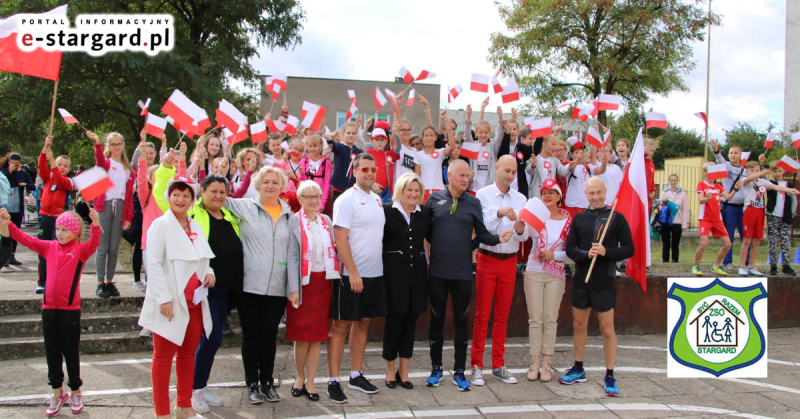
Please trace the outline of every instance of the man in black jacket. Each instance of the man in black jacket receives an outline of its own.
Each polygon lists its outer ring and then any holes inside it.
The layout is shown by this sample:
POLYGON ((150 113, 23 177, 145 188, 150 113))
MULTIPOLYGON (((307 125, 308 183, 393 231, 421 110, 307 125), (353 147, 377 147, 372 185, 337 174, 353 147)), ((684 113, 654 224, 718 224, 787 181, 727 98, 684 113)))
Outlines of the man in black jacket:
POLYGON ((606 188, 602 179, 598 177, 592 177, 585 183, 585 194, 590 204, 588 209, 575 215, 568 237, 566 247, 567 254, 576 264, 572 294, 575 364, 559 381, 563 384, 570 384, 586 382, 586 375, 583 365, 590 308, 597 313, 604 344, 604 349, 607 372, 604 381, 607 396, 618 396, 618 390, 613 373, 616 358, 617 342, 614 326, 615 284, 615 263, 633 256, 634 250, 630 229, 624 216, 619 213, 614 213, 604 240, 600 244, 600 238, 611 214, 611 210, 605 203, 606 188), (587 281, 587 276, 592 260, 597 257, 593 270, 587 281))

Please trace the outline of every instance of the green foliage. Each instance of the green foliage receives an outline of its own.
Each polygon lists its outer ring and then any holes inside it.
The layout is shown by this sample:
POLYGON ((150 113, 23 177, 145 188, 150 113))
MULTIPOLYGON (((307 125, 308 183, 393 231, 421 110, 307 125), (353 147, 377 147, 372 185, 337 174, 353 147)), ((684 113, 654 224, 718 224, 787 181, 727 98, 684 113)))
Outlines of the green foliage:
MULTIPOLYGON (((708 24, 719 24, 719 16, 712 14, 710 19, 700 0, 542 0, 536 1, 512 0, 510 6, 500 6, 500 13, 508 29, 507 33, 493 33, 489 59, 496 65, 501 66, 507 75, 515 74, 522 94, 534 97, 541 114, 566 98, 592 99, 602 93, 620 94, 632 106, 646 102, 649 96, 688 89, 681 76, 694 68, 691 43, 702 41, 708 24)), ((605 112, 600 112, 600 121, 606 123, 605 112)))
MULTIPOLYGON (((66 108, 85 126, 101 135, 113 130, 121 133, 126 139, 126 149, 131 156, 145 122, 136 104, 137 100, 152 98, 150 110, 158 112, 174 89, 179 89, 208 112, 213 121, 219 99, 225 98, 244 112, 255 122, 259 98, 235 93, 228 82, 232 79, 242 80, 247 87, 258 87, 258 73, 247 61, 257 54, 257 47, 290 48, 302 41, 299 34, 305 14, 298 0, 257 0, 228 2, 207 0, 150 0, 98 2, 87 0, 71 0, 68 11, 70 20, 83 13, 164 13, 172 15, 175 20, 176 44, 173 50, 152 57, 142 53, 110 53, 98 58, 82 53, 64 53, 58 91, 57 107, 66 108)), ((8 73, 0 73, 0 128, 5 135, 0 142, 0 152, 17 151, 30 158, 38 155, 49 126, 53 89, 53 81, 8 73)), ((56 112, 54 128, 54 153, 72 155, 73 165, 93 166, 92 143, 78 125, 67 126, 56 112)), ((52 0, 6 0, 0 4, 0 17, 23 12, 40 12, 54 8, 64 1, 52 0)), ((168 144, 174 146, 178 140, 178 133, 168 127, 168 144)))
MULTIPOLYGON (((761 154, 766 154, 766 164, 774 160, 778 160, 788 153, 791 157, 795 158, 794 154, 791 150, 791 145, 788 148, 784 146, 784 141, 776 140, 772 149, 767 149, 764 145, 768 133, 773 127, 771 123, 767 128, 767 131, 763 132, 759 130, 747 123, 740 122, 730 130, 725 130, 726 136, 725 144, 718 145, 723 156, 727 157, 728 152, 732 146, 736 145, 741 147, 743 151, 751 151, 750 160, 757 160, 761 154)), ((784 137, 790 137, 790 135, 784 135, 784 137)), ((791 141, 789 138, 789 145, 791 141)))
MULTIPOLYGON (((704 151, 704 139, 702 135, 694 131, 688 131, 676 126, 668 125, 668 130, 663 130, 659 129, 663 134, 653 138, 658 142, 658 147, 653 157, 653 161, 657 169, 664 169, 664 160, 670 158, 702 156, 704 151)), ((654 128, 649 131, 656 131, 654 128)))

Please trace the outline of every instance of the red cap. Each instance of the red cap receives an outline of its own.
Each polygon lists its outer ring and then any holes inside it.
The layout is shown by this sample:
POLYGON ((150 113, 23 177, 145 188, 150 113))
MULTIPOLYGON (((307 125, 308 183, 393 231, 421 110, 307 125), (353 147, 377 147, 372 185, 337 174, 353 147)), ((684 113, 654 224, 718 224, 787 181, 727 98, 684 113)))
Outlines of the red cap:
POLYGON ((390 131, 391 127, 388 121, 382 120, 378 120, 380 121, 375 122, 374 127, 380 129, 381 129, 387 132, 390 131))
POLYGON ((540 189, 545 189, 554 190, 560 193, 558 194, 563 196, 561 189, 556 180, 552 179, 553 178, 547 178, 541 186, 540 184, 540 189))

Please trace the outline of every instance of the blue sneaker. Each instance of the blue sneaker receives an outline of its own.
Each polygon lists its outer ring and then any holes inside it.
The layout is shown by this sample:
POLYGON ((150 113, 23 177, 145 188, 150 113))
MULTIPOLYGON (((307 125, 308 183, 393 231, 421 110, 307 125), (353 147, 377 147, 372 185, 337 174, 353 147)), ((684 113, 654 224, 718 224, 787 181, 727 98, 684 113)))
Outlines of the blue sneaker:
POLYGON ((426 385, 429 387, 434 387, 438 386, 443 378, 443 374, 441 366, 433 366, 433 368, 430 376, 427 380, 426 385))
POLYGON ((587 380, 585 370, 578 370, 573 366, 568 370, 564 376, 560 377, 558 381, 562 384, 569 385, 576 383, 585 383, 587 380))
POLYGON ((619 395, 616 379, 612 376, 606 376, 604 380, 605 386, 605 392, 606 396, 613 397, 618 397, 618 393, 619 395))
POLYGON ((453 384, 457 386, 460 391, 470 391, 470 382, 465 378, 464 370, 460 370, 456 370, 453 376, 453 384))

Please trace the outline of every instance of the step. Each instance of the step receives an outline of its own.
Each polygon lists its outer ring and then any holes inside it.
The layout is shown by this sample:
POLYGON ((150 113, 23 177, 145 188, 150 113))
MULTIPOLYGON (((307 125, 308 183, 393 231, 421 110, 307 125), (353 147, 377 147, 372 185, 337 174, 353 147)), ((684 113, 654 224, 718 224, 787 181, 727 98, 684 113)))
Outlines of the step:
MULTIPOLYGON (((130 297, 125 297, 99 298, 92 296, 90 297, 81 299, 81 308, 82 314, 97 313, 139 313, 144 300, 144 296, 130 297)), ((42 302, 40 298, 30 298, 28 299, 6 300, 0 301, 0 318, 7 316, 40 315, 41 311, 42 302)))

